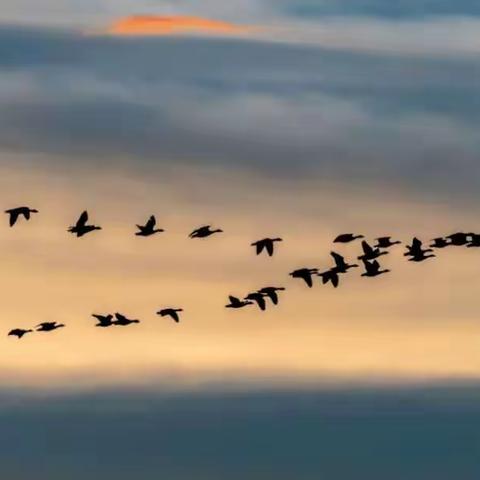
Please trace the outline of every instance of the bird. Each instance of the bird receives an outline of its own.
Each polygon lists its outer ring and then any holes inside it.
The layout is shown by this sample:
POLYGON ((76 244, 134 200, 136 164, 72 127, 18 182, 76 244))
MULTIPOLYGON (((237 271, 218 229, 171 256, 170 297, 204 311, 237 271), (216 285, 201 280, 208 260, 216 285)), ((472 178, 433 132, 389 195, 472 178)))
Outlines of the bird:
POLYGON ((43 322, 36 326, 36 331, 49 332, 59 328, 65 327, 65 325, 63 324, 59 324, 55 322, 43 322))
POLYGON ((273 255, 274 251, 274 243, 283 241, 283 239, 281 238, 265 238, 252 243, 251 246, 256 246, 256 254, 259 255, 265 250, 270 257, 273 255))
POLYGON ((365 259, 363 259, 364 266, 365 268, 365 272, 361 274, 361 276, 366 277, 373 277, 386 273, 390 272, 390 270, 388 269, 380 270, 380 265, 378 261, 377 260, 369 261, 365 259))
POLYGON ((10 227, 13 227, 16 223, 19 217, 22 216, 28 221, 30 219, 31 213, 38 213, 38 209, 33 209, 26 206, 21 206, 23 207, 18 207, 10 209, 5 211, 5 213, 9 215, 9 223, 10 227))
POLYGON ((205 226, 203 226, 196 229, 189 234, 189 238, 205 238, 210 236, 216 233, 220 233, 224 231, 220 229, 214 229, 209 225, 205 226))
POLYGON ((87 225, 88 217, 88 212, 84 211, 79 218, 74 226, 69 227, 68 232, 75 234, 77 237, 81 237, 86 234, 95 230, 101 230, 100 226, 91 225, 87 225))
POLYGON ((157 314, 163 317, 165 316, 169 316, 177 323, 179 323, 180 319, 178 313, 183 311, 183 309, 179 308, 165 308, 157 312, 157 314))
POLYGON ((294 271, 289 274, 292 278, 302 278, 310 289, 313 285, 312 276, 318 274, 318 269, 314 268, 313 269, 309 268, 302 268, 294 271))
POLYGON ((344 233, 346 234, 341 234, 337 236, 334 240, 334 243, 349 243, 357 239, 364 238, 364 235, 358 235, 351 233, 344 233))
POLYGON ((436 256, 435 254, 431 253, 428 252, 431 250, 427 249, 429 250, 424 250, 420 252, 416 252, 408 256, 410 256, 410 257, 408 261, 417 262, 421 262, 430 258, 432 258, 436 256))
POLYGON ((383 236, 385 237, 380 237, 376 238, 376 243, 373 248, 388 248, 394 245, 403 243, 400 241, 392 241, 390 236, 383 236))
POLYGON ((469 241, 468 236, 469 238, 469 234, 461 232, 457 232, 447 236, 446 238, 450 240, 450 245, 457 246, 462 246, 467 245, 469 241))
POLYGON ((21 339, 24 335, 34 331, 31 329, 27 329, 15 328, 8 333, 8 336, 17 336, 18 339, 21 339))
POLYGON ((112 325, 125 326, 127 326, 134 323, 139 323, 141 322, 137 319, 130 319, 126 317, 122 314, 117 312, 115 315, 116 320, 112 322, 112 325))
POLYGON ((335 267, 334 268, 318 274, 322 279, 322 283, 326 285, 330 281, 335 288, 337 288, 339 284, 339 273, 335 267))
POLYGON ((92 318, 93 317, 97 319, 99 323, 98 323, 94 326, 98 327, 108 327, 114 325, 113 321, 113 315, 110 314, 106 315, 92 314, 92 318))
POLYGON ((373 260, 383 255, 385 255, 389 253, 385 251, 380 251, 380 249, 378 248, 372 248, 366 241, 362 241, 362 243, 363 255, 356 257, 360 260, 373 260))
POLYGON ((156 219, 154 215, 151 215, 145 225, 136 225, 139 231, 134 234, 137 236, 141 236, 145 237, 153 235, 156 233, 164 232, 164 230, 162 229, 157 229, 155 228, 156 224, 156 219))
POLYGON ((278 303, 278 296, 277 292, 282 291, 286 290, 285 289, 284 287, 264 287, 260 289, 259 288, 258 293, 259 293, 269 297, 271 300, 273 304, 277 305, 278 303))
POLYGON ((437 249, 446 247, 451 244, 444 238, 442 237, 437 237, 432 240, 433 243, 429 246, 432 248, 437 248, 437 249))
POLYGON ((355 268, 359 266, 356 264, 348 264, 345 260, 343 256, 337 253, 332 251, 330 254, 333 258, 335 262, 336 266, 335 269, 337 273, 345 273, 351 268, 355 268))
POLYGON ((249 294, 245 297, 245 300, 252 300, 257 303, 258 307, 263 311, 266 309, 265 294, 258 292, 254 292, 249 294))
POLYGON ((424 249, 422 241, 415 236, 412 241, 411 245, 407 245, 407 250, 404 254, 404 256, 408 256, 412 257, 412 261, 421 261, 427 259, 425 258, 430 258, 435 255, 426 256, 427 253, 433 252, 432 248, 424 249))
POLYGON ((224 307, 228 308, 237 309, 245 307, 245 306, 253 304, 253 302, 251 301, 245 300, 241 300, 238 298, 234 296, 230 295, 229 298, 229 302, 231 302, 224 307))

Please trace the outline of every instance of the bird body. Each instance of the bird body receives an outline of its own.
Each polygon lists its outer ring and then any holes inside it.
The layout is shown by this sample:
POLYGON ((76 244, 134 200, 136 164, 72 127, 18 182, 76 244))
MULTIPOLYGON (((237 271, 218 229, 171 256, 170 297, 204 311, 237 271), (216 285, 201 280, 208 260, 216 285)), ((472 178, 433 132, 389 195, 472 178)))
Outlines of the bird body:
POLYGON ((31 329, 27 329, 15 328, 8 333, 8 336, 15 336, 19 339, 21 339, 24 335, 34 331, 31 329))
POLYGON ((376 238, 376 243, 373 248, 388 248, 397 244, 401 244, 403 242, 399 241, 392 241, 390 236, 383 236, 385 237, 380 237, 376 238))
POLYGON ((211 225, 206 225, 196 229, 189 234, 189 238, 205 238, 210 236, 216 233, 220 233, 224 231, 220 229, 212 229, 211 225))
POLYGON ((346 234, 341 234, 337 236, 334 240, 334 243, 349 243, 357 239, 364 238, 364 236, 362 235, 358 235, 351 233, 344 233, 346 234))
POLYGON ((92 317, 96 318, 99 322, 94 326, 99 327, 104 327, 102 328, 108 327, 114 325, 113 320, 113 315, 110 314, 106 315, 92 314, 92 317))
POLYGON ((117 312, 116 314, 115 312, 115 319, 117 319, 111 323, 114 325, 123 326, 127 326, 131 324, 137 323, 141 322, 137 319, 130 319, 125 316, 122 314, 117 312))
POLYGON ((255 246, 256 248, 256 254, 259 255, 265 250, 270 257, 273 255, 274 251, 274 243, 284 241, 280 238, 264 238, 266 239, 259 240, 251 244, 251 246, 255 246))
POLYGON ((177 323, 179 323, 180 319, 178 313, 183 311, 183 309, 179 308, 166 308, 157 312, 157 314, 163 317, 168 316, 169 316, 177 323))
POLYGON ((136 225, 139 231, 134 234, 136 235, 145 237, 153 235, 164 231, 163 229, 157 229, 155 228, 156 224, 156 219, 154 215, 151 215, 149 219, 146 223, 145 225, 136 225))
POLYGON ((230 303, 225 306, 227 308, 237 309, 245 307, 245 306, 253 304, 253 302, 252 301, 244 300, 240 300, 239 298, 230 295, 229 298, 230 303))
POLYGON ((38 210, 34 209, 32 209, 26 206, 21 206, 23 207, 18 207, 10 209, 5 211, 5 213, 9 215, 9 223, 10 227, 13 227, 16 223, 19 217, 22 216, 28 221, 29 219, 30 221, 31 213, 38 213, 38 210))
POLYGON ((386 269, 382 270, 381 271, 379 262, 377 260, 369 261, 364 259, 363 261, 365 269, 365 272, 361 274, 361 276, 368 277, 375 277, 382 274, 390 272, 390 270, 386 269))
POLYGON ((59 328, 65 327, 65 325, 63 324, 59 324, 55 322, 43 322, 36 326, 36 331, 47 332, 49 332, 55 330, 59 328))
POLYGON ((303 279, 306 284, 310 289, 313 285, 312 276, 316 274, 318 274, 318 269, 314 268, 313 269, 309 268, 302 268, 294 271, 289 274, 292 278, 298 278, 303 279))
POLYGON ((469 234, 462 232, 458 232, 447 236, 446 238, 450 240, 450 245, 455 246, 463 246, 468 244, 469 240, 469 234))
POLYGON ((95 230, 101 230, 101 226, 89 225, 87 224, 88 220, 88 212, 84 211, 80 216, 75 225, 69 227, 68 232, 75 234, 77 237, 81 237, 86 234, 95 230))

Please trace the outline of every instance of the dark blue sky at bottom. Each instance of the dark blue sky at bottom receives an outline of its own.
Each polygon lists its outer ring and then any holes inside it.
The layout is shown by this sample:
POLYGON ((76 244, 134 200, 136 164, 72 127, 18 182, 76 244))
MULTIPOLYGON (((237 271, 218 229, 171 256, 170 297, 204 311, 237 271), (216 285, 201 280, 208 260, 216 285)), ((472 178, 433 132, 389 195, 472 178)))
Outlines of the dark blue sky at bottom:
POLYGON ((34 397, 3 394, 0 412, 0 453, 1 477, 13 480, 78 480, 82 479, 151 480, 163 478, 177 480, 253 479, 344 480, 370 479, 409 480, 475 480, 480 476, 480 408, 478 387, 456 387, 397 389, 357 389, 297 391, 274 391, 187 393, 170 394, 122 391, 57 396, 40 400, 34 397))

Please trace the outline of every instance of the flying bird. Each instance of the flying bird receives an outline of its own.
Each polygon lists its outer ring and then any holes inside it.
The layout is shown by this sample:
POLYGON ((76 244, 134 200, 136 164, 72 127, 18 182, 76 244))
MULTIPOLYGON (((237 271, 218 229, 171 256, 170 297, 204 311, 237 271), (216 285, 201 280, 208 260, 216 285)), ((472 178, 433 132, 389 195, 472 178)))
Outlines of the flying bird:
POLYGON ((256 248, 256 254, 259 255, 265 250, 270 257, 273 255, 274 251, 274 243, 283 241, 283 239, 279 238, 264 238, 266 239, 259 240, 251 244, 251 246, 255 246, 256 248))
POLYGON ((364 254, 358 257, 356 257, 360 260, 373 260, 381 256, 388 254, 388 252, 384 251, 380 251, 380 249, 378 248, 372 248, 366 241, 362 241, 362 247, 364 254))
POLYGON ((237 309, 245 307, 245 306, 253 304, 253 301, 241 300, 239 298, 230 295, 229 298, 229 302, 231 302, 224 307, 228 308, 237 309))
POLYGON ((407 250, 403 255, 411 257, 408 261, 420 262, 425 260, 429 258, 432 258, 436 255, 432 254, 428 255, 428 253, 433 252, 432 248, 423 249, 423 242, 416 237, 414 237, 412 241, 411 245, 407 245, 407 250))
POLYGON ((36 331, 47 332, 49 332, 55 330, 59 328, 65 327, 65 325, 63 324, 59 324, 55 322, 43 322, 36 326, 36 331))
POLYGON ((349 269, 358 267, 358 265, 356 264, 348 264, 343 256, 337 253, 332 251, 330 254, 333 258, 336 264, 335 269, 337 273, 346 273, 349 269))
POLYGON ((69 227, 68 232, 75 234, 77 237, 81 237, 86 234, 95 230, 101 230, 101 226, 89 225, 87 224, 88 220, 88 212, 84 211, 79 218, 74 226, 69 227))
POLYGON ((179 312, 183 312, 183 309, 179 308, 166 308, 157 312, 157 314, 163 317, 168 316, 169 316, 177 323, 179 323, 180 319, 178 314, 179 312))
POLYGON ((403 242, 399 241, 392 241, 391 237, 389 236, 383 236, 385 237, 380 237, 376 238, 376 243, 373 248, 388 248, 397 244, 401 244, 403 242))
POLYGON ((365 272, 361 274, 361 276, 368 277, 376 277, 376 276, 390 272, 390 270, 388 269, 381 270, 379 262, 376 260, 371 261, 364 259, 362 260, 364 264, 365 270, 365 272))
POLYGON ((277 305, 278 303, 278 293, 276 292, 283 291, 286 289, 283 287, 264 287, 259 290, 258 289, 258 293, 265 295, 263 296, 268 296, 271 300, 273 304, 277 305))
POLYGON ((137 323, 141 322, 137 319, 130 319, 128 318, 122 314, 117 312, 115 315, 116 320, 111 323, 114 325, 123 326, 127 326, 131 324, 137 323))
POLYGON ((263 311, 266 309, 265 294, 258 292, 248 294, 245 298, 245 300, 252 300, 257 303, 258 307, 263 311))
POLYGON ((432 248, 436 248, 438 249, 447 247, 447 246, 451 244, 444 238, 442 237, 437 237, 432 240, 433 243, 429 246, 432 248))
POLYGON ((206 226, 203 226, 197 229, 196 229, 189 234, 189 238, 205 238, 210 236, 216 233, 220 233, 224 231, 220 229, 214 229, 209 225, 206 226))
POLYGON ((31 213, 38 213, 38 210, 29 208, 30 207, 23 206, 22 207, 18 207, 10 209, 5 211, 5 213, 9 215, 9 223, 10 227, 13 227, 16 223, 19 217, 22 216, 28 221, 29 219, 30 221, 31 213))
POLYGON ((298 278, 303 279, 309 288, 313 287, 313 283, 312 276, 318 274, 318 269, 314 268, 313 269, 307 268, 302 268, 294 271, 289 274, 292 278, 298 278))
POLYGON ((31 329, 27 329, 15 328, 8 333, 8 336, 15 336, 19 339, 21 339, 24 335, 34 331, 31 329))
POLYGON ((457 246, 464 246, 468 244, 469 242, 469 234, 461 232, 458 232, 447 236, 446 238, 450 240, 450 245, 457 246))
POLYGON ((156 219, 154 215, 151 215, 145 225, 136 225, 139 231, 134 234, 136 235, 145 237, 153 235, 157 233, 164 232, 164 230, 159 228, 157 229, 155 228, 156 224, 156 219))
POLYGON ((110 314, 106 315, 92 314, 92 317, 96 318, 99 322, 94 326, 99 327, 104 327, 102 328, 108 327, 114 325, 113 319, 113 315, 110 314))
POLYGON ((349 243, 357 239, 364 238, 364 235, 356 235, 352 233, 344 233, 346 234, 341 234, 337 236, 334 240, 334 243, 349 243))

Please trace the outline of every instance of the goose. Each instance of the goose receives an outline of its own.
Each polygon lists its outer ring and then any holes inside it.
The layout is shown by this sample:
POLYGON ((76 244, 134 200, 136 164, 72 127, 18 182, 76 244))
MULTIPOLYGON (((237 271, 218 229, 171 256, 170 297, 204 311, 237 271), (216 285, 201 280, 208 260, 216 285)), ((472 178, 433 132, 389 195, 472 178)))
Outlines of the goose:
POLYGON ((178 313, 183 311, 183 309, 179 308, 166 308, 157 312, 157 314, 163 317, 165 316, 169 316, 177 323, 179 323, 180 319, 178 313))
POLYGON ((318 274, 318 269, 314 268, 313 269, 307 268, 302 268, 294 271, 289 274, 292 278, 298 278, 303 279, 309 288, 312 288, 313 285, 312 276, 318 274))
POLYGON ((348 264, 345 260, 343 256, 337 253, 332 251, 330 254, 333 258, 335 262, 336 266, 335 269, 337 273, 345 273, 351 268, 355 268, 359 266, 356 264, 348 264))
POLYGON ((457 246, 462 246, 466 245, 469 241, 468 236, 469 238, 469 234, 461 232, 458 232, 447 236, 446 238, 450 240, 450 245, 457 246))
POLYGON ((420 258, 425 254, 428 253, 433 252, 432 248, 423 249, 423 242, 416 237, 414 237, 411 244, 406 246, 407 250, 404 254, 404 256, 408 256, 420 258))
POLYGON ((366 241, 362 241, 362 243, 363 255, 356 257, 360 260, 373 260, 381 256, 388 254, 388 252, 384 251, 380 251, 380 249, 378 248, 372 248, 366 241))
POLYGON ((436 255, 432 253, 429 253, 429 250, 424 250, 420 252, 414 252, 416 253, 410 255, 410 257, 408 261, 417 262, 421 262, 426 260, 430 258, 434 258, 436 255))
POLYGON ((252 301, 242 300, 234 296, 229 295, 229 300, 231 302, 224 307, 228 308, 237 309, 242 308, 248 305, 252 305, 253 303, 252 301))
POLYGON ((352 233, 345 233, 339 235, 334 239, 334 243, 349 243, 357 239, 364 238, 364 235, 356 235, 352 233))
POLYGON ((154 215, 151 215, 145 225, 136 225, 139 231, 134 234, 137 236, 141 236, 145 237, 153 235, 157 233, 164 232, 164 230, 162 229, 157 229, 155 228, 156 224, 156 219, 154 215))
POLYGON ((278 303, 278 296, 277 292, 282 291, 286 290, 285 289, 284 287, 264 287, 257 291, 259 293, 269 297, 271 300, 273 304, 277 305, 278 303))
POLYGON ((438 249, 447 247, 447 246, 451 244, 444 238, 442 237, 437 237, 432 240, 433 243, 429 246, 432 248, 436 248, 438 249))
POLYGON ((19 339, 21 339, 24 335, 34 331, 31 329, 27 329, 15 328, 8 333, 8 336, 15 336, 19 339))
POLYGON ((69 227, 68 232, 73 233, 71 234, 76 234, 77 237, 81 237, 86 234, 95 230, 101 230, 100 226, 91 225, 87 225, 88 217, 88 212, 84 211, 79 218, 74 226, 69 227))
POLYGON ((211 225, 206 225, 196 229, 189 234, 189 238, 205 238, 210 236, 216 233, 220 233, 224 231, 220 229, 212 229, 211 225))
POLYGON ((127 326, 131 324, 138 323, 140 323, 140 320, 136 319, 130 319, 125 316, 122 314, 117 312, 116 314, 115 312, 115 319, 117 319, 111 323, 114 325, 123 326, 127 326))
POLYGON ((113 320, 113 315, 110 314, 106 315, 92 314, 92 317, 96 318, 99 322, 94 326, 99 327, 104 327, 102 328, 108 327, 114 325, 113 320))
POLYGON ((59 324, 55 322, 43 322, 36 326, 36 331, 47 332, 49 332, 59 328, 65 327, 65 325, 63 324, 59 324))
POLYGON ((10 209, 5 211, 5 213, 9 215, 9 223, 10 227, 13 227, 16 223, 19 217, 22 216, 28 221, 29 219, 30 221, 31 213, 38 213, 38 209, 34 209, 24 206, 20 207, 18 207, 10 209))
POLYGON ((366 277, 376 277, 376 276, 390 272, 390 270, 388 269, 380 270, 380 265, 378 261, 377 260, 369 261, 364 259, 363 261, 365 269, 365 272, 361 274, 361 276, 366 277))
POLYGON ((265 250, 270 257, 273 255, 274 251, 274 243, 283 241, 283 239, 281 238, 264 238, 266 239, 258 240, 250 245, 256 247, 256 254, 259 255, 265 250))
POLYGON ((376 238, 376 243, 373 248, 388 248, 395 245, 403 243, 400 241, 392 241, 390 236, 383 236, 385 237, 380 237, 376 238))

